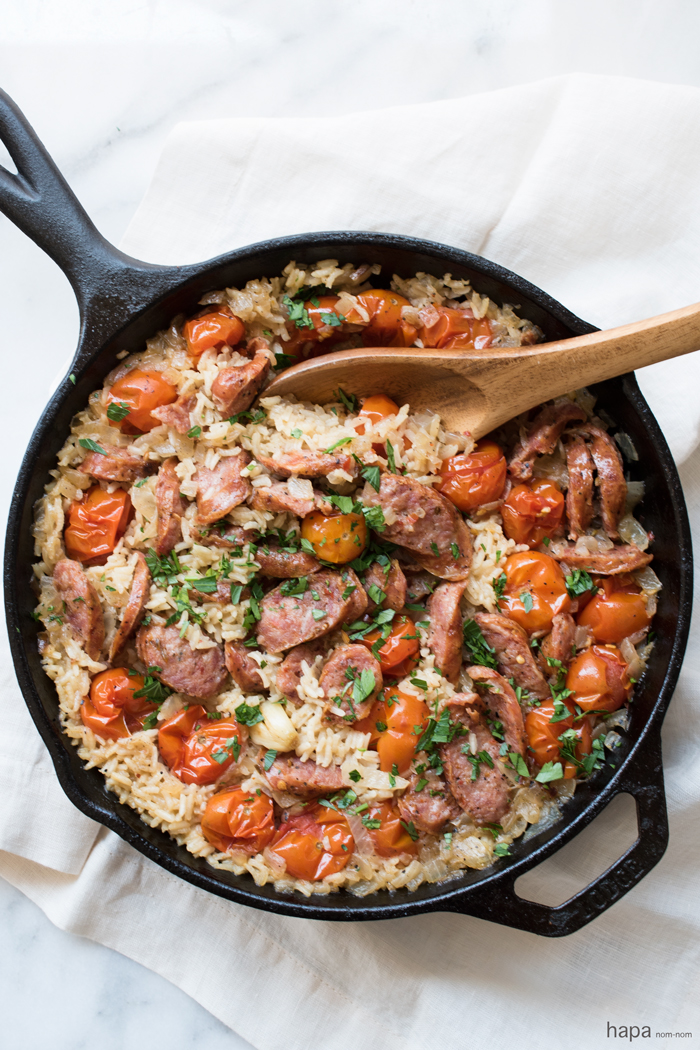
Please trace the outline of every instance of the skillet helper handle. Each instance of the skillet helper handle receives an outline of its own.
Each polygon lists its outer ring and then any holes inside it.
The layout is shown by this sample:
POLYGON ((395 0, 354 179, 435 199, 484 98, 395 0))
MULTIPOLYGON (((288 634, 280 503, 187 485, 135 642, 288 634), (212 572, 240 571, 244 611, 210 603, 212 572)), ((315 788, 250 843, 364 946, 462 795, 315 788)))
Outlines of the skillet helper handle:
POLYGON ((17 167, 17 175, 0 165, 0 210, 58 264, 73 286, 80 309, 83 331, 87 329, 97 338, 101 327, 112 332, 160 293, 172 287, 174 278, 185 272, 185 268, 158 267, 129 257, 117 249, 99 233, 24 115, 11 98, 0 89, 0 137, 17 167), (109 317, 106 324, 101 324, 99 316, 106 306, 109 317))
POLYGON ((469 896, 461 908, 458 901, 450 910, 472 915, 528 932, 551 937, 565 936, 575 932, 603 913, 651 871, 665 853, 669 834, 658 726, 649 736, 617 783, 609 801, 619 793, 629 793, 635 798, 638 826, 638 837, 635 843, 605 871, 582 890, 559 906, 553 907, 526 900, 516 894, 514 884, 520 872, 498 882, 498 888, 486 888, 480 897, 469 896))

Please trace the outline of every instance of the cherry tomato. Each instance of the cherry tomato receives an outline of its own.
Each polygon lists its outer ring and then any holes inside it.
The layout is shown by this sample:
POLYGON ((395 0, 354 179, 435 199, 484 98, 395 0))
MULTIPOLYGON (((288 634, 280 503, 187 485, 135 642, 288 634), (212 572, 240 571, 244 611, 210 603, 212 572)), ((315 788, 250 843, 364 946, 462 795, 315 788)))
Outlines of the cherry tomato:
POLYGON ((371 806, 363 815, 370 822, 380 821, 380 826, 367 828, 377 854, 383 857, 391 857, 403 853, 415 853, 418 847, 401 823, 401 816, 397 808, 389 800, 371 806))
POLYGON ((258 795, 253 791, 246 791, 239 787, 233 787, 217 793, 209 799, 201 821, 203 835, 220 853, 238 849, 253 854, 259 852, 267 846, 275 834, 273 799, 263 793, 258 795))
POLYGON ((363 515, 352 513, 327 516, 318 511, 314 511, 303 519, 301 531, 302 538, 308 540, 319 558, 335 564, 344 564, 357 558, 367 545, 368 531, 363 515))
POLYGON ((302 304, 311 327, 303 322, 300 328, 295 320, 288 322, 287 327, 291 337, 284 345, 284 353, 296 356, 304 343, 317 343, 316 348, 311 348, 308 356, 312 357, 324 354, 330 350, 334 344, 346 339, 351 331, 360 330, 355 326, 350 325, 337 309, 339 296, 318 296, 302 304))
POLYGON ((131 503, 128 493, 120 488, 111 494, 94 485, 83 495, 83 499, 72 503, 68 512, 68 525, 65 530, 64 537, 67 556, 87 564, 97 564, 103 562, 114 549, 118 541, 127 529, 131 507, 131 503))
MULTIPOLYGON (((367 417, 371 425, 373 425, 389 417, 397 414, 399 410, 399 406, 391 399, 385 395, 374 395, 363 400, 359 415, 367 417)), ((358 434, 365 434, 365 429, 364 425, 356 426, 356 430, 358 434)))
MULTIPOLYGON (((420 645, 413 620, 405 616, 398 616, 394 621, 389 635, 378 650, 378 658, 383 671, 390 671, 398 665, 419 651, 420 645)), ((381 638, 381 630, 377 629, 367 634, 361 641, 370 648, 381 638)))
POLYGON ((626 663, 619 650, 614 646, 594 646, 576 655, 569 668, 566 685, 574 694, 569 700, 576 703, 583 711, 602 711, 611 712, 620 708, 627 701, 632 689, 632 683, 629 678, 626 663))
POLYGON ((640 589, 630 577, 625 578, 607 577, 600 583, 598 592, 586 605, 576 619, 579 624, 590 628, 596 641, 604 643, 618 643, 627 637, 649 627, 651 619, 647 611, 645 598, 640 589))
POLYGON ((90 695, 86 697, 80 711, 82 722, 101 737, 114 740, 128 736, 142 729, 146 717, 157 709, 157 705, 152 703, 145 698, 134 695, 144 688, 144 678, 136 673, 130 674, 125 668, 112 668, 96 675, 91 684, 90 695))
POLYGON ((400 775, 408 770, 415 754, 417 743, 427 724, 429 713, 428 708, 424 700, 414 694, 389 686, 383 691, 382 698, 374 703, 369 715, 354 727, 361 732, 370 732, 370 743, 374 744, 380 759, 380 769, 391 773, 395 765, 400 775))
POLYGON ((234 346, 240 342, 245 334, 244 323, 225 306, 218 310, 186 322, 183 328, 183 333, 190 356, 198 358, 205 350, 225 345, 234 346))
POLYGON ((144 371, 137 368, 128 372, 114 383, 108 393, 108 404, 116 402, 129 408, 129 414, 120 421, 109 421, 111 425, 116 427, 126 434, 146 433, 162 423, 150 414, 153 409, 172 403, 177 397, 177 389, 164 378, 160 371, 144 371))
POLYGON ((482 349, 491 345, 492 333, 491 326, 487 318, 479 319, 474 318, 472 310, 468 308, 459 309, 442 307, 436 307, 433 321, 419 329, 419 337, 425 347, 446 349, 461 348, 471 348, 482 349))
POLYGON ((472 453, 453 456, 443 461, 440 471, 442 480, 438 489, 460 510, 467 512, 499 499, 505 486, 507 467, 506 460, 500 447, 492 441, 482 440, 476 446, 472 453))
POLYGON ((499 601, 499 606, 506 615, 517 622, 529 632, 551 630, 553 618, 557 613, 569 611, 571 605, 562 571, 558 563, 550 556, 540 552, 530 551, 514 554, 505 560, 504 569, 507 579, 503 596, 499 601))
POLYGON ((162 723, 159 729, 158 740, 161 757, 175 775, 184 783, 210 784, 216 781, 237 758, 247 739, 247 730, 233 719, 224 720, 210 719, 205 708, 200 705, 194 705, 180 711, 172 718, 162 723))
MULTIPOLYGON (((377 289, 371 289, 357 296, 357 301, 369 314, 370 319, 362 334, 362 339, 365 346, 382 346, 405 347, 412 346, 418 333, 416 328, 402 319, 402 309, 411 305, 406 298, 392 291, 377 289)), ((349 322, 360 322, 359 314, 351 310, 346 317, 349 322)))
POLYGON ((505 535, 519 544, 526 544, 532 548, 540 544, 546 536, 551 538, 560 528, 565 506, 565 498, 555 483, 542 479, 528 484, 515 485, 501 507, 505 535))
MULTIPOLYGON (((579 740, 575 753, 580 760, 584 754, 589 754, 592 746, 590 719, 586 718, 575 720, 573 712, 566 718, 556 722, 549 721, 555 714, 554 702, 547 702, 529 712, 525 720, 525 727, 530 749, 539 765, 544 767, 545 763, 562 761, 564 777, 568 779, 576 775, 577 766, 570 761, 561 758, 559 737, 566 731, 573 728, 579 740)), ((565 704, 570 709, 571 697, 565 704)))
POLYGON ((292 817, 280 826, 269 850, 285 861, 287 873, 294 877, 311 881, 316 881, 342 870, 347 864, 354 850, 354 839, 345 817, 339 812, 317 805, 305 813, 292 817))

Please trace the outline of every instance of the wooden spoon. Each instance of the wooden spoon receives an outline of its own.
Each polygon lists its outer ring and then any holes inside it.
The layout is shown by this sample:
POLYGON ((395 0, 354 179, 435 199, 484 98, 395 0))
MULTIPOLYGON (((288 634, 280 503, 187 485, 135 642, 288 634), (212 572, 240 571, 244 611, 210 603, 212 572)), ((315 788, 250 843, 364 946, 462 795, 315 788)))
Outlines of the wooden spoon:
POLYGON ((482 350, 445 350, 417 348, 366 348, 341 350, 297 364, 274 379, 263 395, 294 395, 298 400, 320 403, 337 400, 337 387, 361 397, 384 393, 400 404, 409 403, 413 413, 427 408, 439 413, 446 429, 479 438, 514 416, 552 398, 636 369, 700 349, 700 303, 642 321, 565 340, 519 348, 490 348, 482 350))

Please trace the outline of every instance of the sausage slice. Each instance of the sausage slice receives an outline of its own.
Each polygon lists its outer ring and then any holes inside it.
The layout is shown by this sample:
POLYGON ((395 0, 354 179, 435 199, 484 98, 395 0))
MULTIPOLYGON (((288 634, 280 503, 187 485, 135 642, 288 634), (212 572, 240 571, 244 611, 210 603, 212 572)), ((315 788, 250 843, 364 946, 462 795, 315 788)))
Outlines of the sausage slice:
POLYGON ((255 488, 250 504, 253 509, 278 513, 289 512, 303 519, 317 509, 328 515, 333 512, 333 508, 319 491, 314 490, 314 497, 308 499, 292 494, 285 482, 275 482, 271 486, 255 488))
POLYGON ((580 430, 592 438, 590 452, 596 467, 600 500, 600 507, 603 526, 609 537, 614 540, 619 538, 618 526, 625 508, 627 485, 624 476, 622 457, 613 440, 606 432, 592 424, 588 424, 580 430))
POLYGON ((545 407, 538 414, 528 428, 526 436, 517 443, 509 464, 509 471, 512 477, 520 481, 524 481, 532 478, 534 462, 537 456, 551 453, 565 428, 570 422, 586 420, 586 414, 580 406, 568 399, 545 407))
POLYGON ((193 480, 197 483, 197 517, 199 525, 207 525, 219 520, 247 499, 252 489, 250 478, 241 475, 242 470, 247 466, 251 459, 250 453, 241 449, 237 455, 221 458, 213 470, 203 467, 198 468, 193 480))
POLYGON ((593 461, 587 446, 581 437, 576 436, 566 445, 566 458, 569 481, 566 497, 566 510, 569 526, 569 538, 573 540, 585 532, 593 517, 593 461))
POLYGON ((81 472, 100 480, 114 481, 131 483, 146 476, 146 467, 142 457, 130 453, 127 449, 107 444, 104 448, 106 455, 95 452, 89 452, 77 469, 81 472))
POLYGON ((367 598, 358 578, 352 569, 347 568, 340 572, 322 570, 306 578, 306 587, 302 594, 289 594, 289 584, 282 584, 267 594, 260 603, 261 613, 257 636, 259 644, 272 653, 276 653, 329 633, 340 624, 356 618, 366 608, 367 598))
POLYGON ((406 578, 397 559, 391 559, 386 566, 374 561, 363 576, 363 586, 368 593, 369 603, 368 610, 373 612, 376 608, 385 609, 389 608, 399 612, 406 604, 407 583, 406 578), (378 588, 384 595, 383 599, 376 604, 369 592, 372 587, 378 588))
POLYGON ((431 769, 427 768, 420 774, 413 772, 409 779, 409 785, 402 796, 398 797, 398 806, 401 816, 406 823, 412 822, 417 831, 429 834, 438 834, 447 823, 457 818, 461 811, 446 782, 431 769), (417 790, 421 780, 427 781, 417 790))
POLYGON ((521 707, 511 686, 502 675, 490 668, 478 665, 469 667, 467 671, 477 690, 482 689, 482 699, 485 705, 502 723, 504 737, 509 749, 524 756, 526 746, 524 720, 521 707))
POLYGON ((178 461, 174 456, 164 461, 158 472, 155 489, 155 494, 158 518, 157 523, 157 534, 155 547, 156 553, 160 556, 170 553, 174 547, 182 538, 181 519, 186 509, 186 505, 180 494, 180 481, 175 471, 175 467, 178 461))
POLYGON ((297 706, 302 702, 298 692, 298 687, 304 672, 302 664, 306 663, 311 668, 315 659, 323 650, 323 644, 316 641, 296 646, 287 655, 278 668, 276 678, 276 685, 280 692, 291 702, 297 706))
POLYGON ((111 663, 123 647, 142 615, 145 603, 149 595, 151 575, 144 556, 141 552, 137 552, 137 561, 135 566, 129 598, 120 624, 115 635, 110 648, 109 659, 111 663))
POLYGON ((326 476, 336 470, 341 469, 351 474, 355 473, 354 462, 350 456, 340 451, 332 453, 328 453, 312 450, 298 450, 289 452, 281 452, 269 457, 258 455, 257 460, 271 472, 286 478, 299 475, 310 478, 326 476))
POLYGON ((646 567, 653 559, 653 555, 646 553, 634 545, 617 545, 610 549, 594 553, 590 552, 581 553, 573 546, 556 545, 556 549, 552 546, 551 551, 552 556, 565 563, 572 568, 576 568, 600 575, 616 575, 631 572, 646 567))
POLYGON ((314 556, 302 550, 287 551, 276 545, 263 545, 257 547, 254 557, 260 567, 260 571, 263 576, 283 579, 306 576, 318 572, 322 566, 314 556))
POLYGON ((303 761, 291 752, 277 756, 267 773, 268 781, 275 790, 289 792, 303 798, 310 798, 337 791, 345 785, 341 766, 320 767, 315 761, 303 761))
POLYGON ((154 625, 139 628, 136 638, 137 651, 140 659, 148 667, 159 668, 154 673, 163 682, 174 690, 196 698, 209 699, 221 689, 227 677, 222 646, 217 646, 205 649, 192 650, 187 640, 180 638, 178 627, 174 625, 169 627, 154 625))
POLYGON ((59 561, 54 568, 53 579, 59 598, 63 604, 63 612, 72 630, 82 644, 88 656, 95 661, 99 658, 105 638, 104 617, 97 592, 78 562, 67 558, 59 561))
POLYGON ((222 369, 212 384, 212 400, 221 414, 226 417, 230 417, 248 409, 264 384, 270 370, 269 344, 265 339, 257 338, 250 341, 246 353, 254 352, 253 359, 247 363, 222 369))
POLYGON ((257 693, 264 687, 258 664, 251 656, 243 643, 234 641, 226 641, 224 652, 225 665, 234 680, 245 693, 257 693))
POLYGON ((383 678, 380 663, 365 645, 357 644, 346 644, 336 649, 323 668, 319 683, 326 699, 330 705, 328 715, 349 721, 362 719, 368 715, 373 703, 383 686, 383 678), (354 684, 360 682, 363 671, 375 681, 372 691, 364 700, 358 701, 353 700, 354 684))
POLYGON ((513 678, 516 684, 540 700, 551 699, 549 687, 535 661, 529 643, 527 634, 519 624, 503 615, 483 613, 475 613, 474 618, 481 629, 487 643, 495 650, 499 669, 505 678, 513 678))
POLYGON ((457 736, 449 743, 441 745, 440 752, 448 785, 460 808, 479 824, 499 822, 510 807, 510 783, 499 767, 500 746, 481 719, 479 698, 472 695, 473 705, 451 706, 451 710, 469 732, 469 737, 457 736))
POLYGON ((573 656, 576 626, 572 616, 567 612, 554 615, 551 632, 542 640, 539 656, 540 665, 547 676, 556 676, 558 668, 547 663, 548 659, 556 660, 566 667, 570 662, 573 656))
POLYGON ((192 394, 186 396, 179 396, 174 402, 151 410, 151 414, 160 421, 171 427, 181 434, 186 434, 191 428, 191 421, 190 414, 196 402, 196 395, 192 394))
POLYGON ((446 582, 438 585, 434 592, 427 601, 426 608, 430 621, 427 644, 435 658, 435 665, 445 678, 454 684, 457 680, 462 662, 462 651, 463 637, 462 630, 463 620, 460 608, 460 602, 466 588, 466 582, 452 583, 446 582))

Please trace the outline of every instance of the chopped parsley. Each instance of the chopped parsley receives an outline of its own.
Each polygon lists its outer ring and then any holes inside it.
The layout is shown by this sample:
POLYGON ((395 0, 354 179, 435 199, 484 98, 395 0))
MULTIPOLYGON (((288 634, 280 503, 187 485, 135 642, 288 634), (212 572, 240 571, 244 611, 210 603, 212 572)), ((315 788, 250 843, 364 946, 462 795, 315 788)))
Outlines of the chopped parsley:
POLYGON ((497 670, 497 661, 495 655, 495 649, 488 645, 477 622, 472 619, 467 619, 463 626, 463 632, 464 644, 473 663, 497 670))
POLYGON ((189 438, 195 439, 201 436, 202 430, 201 426, 195 425, 186 433, 189 438))
POLYGON ((237 735, 226 740, 224 746, 219 748, 213 748, 211 752, 211 756, 217 763, 222 764, 232 757, 237 761, 240 753, 240 746, 237 735))
POLYGON ((385 443, 387 455, 388 465, 389 469, 391 473, 397 473, 394 450, 391 442, 387 439, 385 443))
POLYGON ((418 840, 419 834, 415 827, 413 821, 406 822, 402 820, 400 823, 401 825, 406 831, 414 842, 418 840))
POLYGON ((492 581, 492 587, 497 600, 500 601, 503 597, 507 581, 507 577, 505 572, 502 572, 501 575, 492 581))
POLYGON ((299 438, 303 437, 303 432, 298 428, 294 428, 291 432, 291 436, 298 439, 299 438))
POLYGON ((544 764, 535 778, 536 781, 543 784, 563 778, 563 770, 561 762, 550 762, 544 764))
POLYGON ((327 615, 326 611, 316 609, 312 609, 312 616, 315 621, 318 622, 324 619, 327 615))
POLYGON ((348 775, 351 780, 356 783, 361 780, 361 775, 358 770, 351 770, 348 775))
POLYGON ((515 752, 509 752, 508 755, 509 762, 511 766, 517 774, 523 777, 529 777, 529 771, 525 762, 522 756, 515 752))
MULTIPOLYGON (((275 355, 275 368, 286 368, 298 363, 298 357, 277 352, 275 355)), ((228 421, 231 422, 238 422, 238 418, 233 418, 228 421)))
POLYGON ((87 438, 79 438, 79 445, 88 450, 104 456, 109 454, 98 444, 93 439, 87 438))
POLYGON ((302 302, 295 302, 288 296, 284 296, 282 302, 287 307, 289 318, 294 323, 297 328, 307 328, 313 330, 314 326, 307 310, 302 302))
POLYGON ((334 393, 339 401, 343 404, 347 411, 353 414, 357 412, 357 406, 358 404, 356 396, 352 394, 347 394, 340 386, 334 393))
POLYGON ((149 548, 145 557, 150 573, 157 585, 164 588, 176 585, 177 581, 177 575, 183 571, 176 553, 172 552, 164 556, 159 556, 154 550, 149 548))
POLYGON ((450 548, 454 559, 457 560, 460 556, 460 551, 458 545, 453 541, 450 548))
POLYGON ((565 581, 566 589, 570 597, 574 598, 589 591, 596 593, 597 588, 588 572, 580 569, 574 569, 571 575, 565 576, 565 581))
POLYGON ((375 465, 365 466, 361 471, 361 475, 364 480, 368 482, 378 493, 380 489, 380 471, 379 467, 375 465))
POLYGON ((236 721, 240 724, 248 726, 252 726, 258 724, 263 721, 263 715, 259 707, 255 705, 248 705, 244 702, 236 707, 234 713, 236 721))
POLYGON ((523 591, 519 596, 524 608, 525 613, 529 613, 533 608, 534 604, 533 600, 532 593, 528 591, 523 591))
POLYGON ((362 823, 364 827, 373 830, 379 829, 381 826, 381 820, 376 818, 372 818, 368 816, 362 816, 362 823))
POLYGON ((352 437, 344 437, 339 439, 330 446, 324 450, 327 455, 332 452, 336 449, 343 446, 348 444, 352 441, 352 437))
POLYGON ((69 379, 74 386, 76 383, 76 378, 75 376, 72 372, 69 376, 69 379))
POLYGON ((120 422, 129 414, 130 410, 129 405, 125 402, 119 402, 115 401, 110 403, 107 409, 107 415, 109 419, 115 422, 120 422))
POLYGON ((263 765, 265 772, 269 771, 274 762, 277 757, 278 752, 273 749, 267 750, 264 760, 263 765))
POLYGON ((505 857, 510 855, 510 845, 503 843, 498 843, 494 848, 494 854, 499 857, 505 857))

